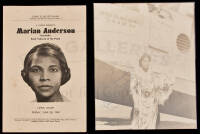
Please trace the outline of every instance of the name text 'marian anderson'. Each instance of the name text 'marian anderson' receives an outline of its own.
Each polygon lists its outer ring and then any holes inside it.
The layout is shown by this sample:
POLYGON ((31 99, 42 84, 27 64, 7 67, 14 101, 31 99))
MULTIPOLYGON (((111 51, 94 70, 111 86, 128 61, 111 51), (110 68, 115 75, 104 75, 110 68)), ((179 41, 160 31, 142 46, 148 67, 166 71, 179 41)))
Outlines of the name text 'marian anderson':
POLYGON ((18 28, 16 33, 19 34, 37 34, 44 33, 42 34, 49 33, 47 34, 52 33, 75 33, 75 29, 68 29, 62 28, 64 29, 54 28, 44 28, 43 30, 39 29, 30 28, 28 29, 18 28))

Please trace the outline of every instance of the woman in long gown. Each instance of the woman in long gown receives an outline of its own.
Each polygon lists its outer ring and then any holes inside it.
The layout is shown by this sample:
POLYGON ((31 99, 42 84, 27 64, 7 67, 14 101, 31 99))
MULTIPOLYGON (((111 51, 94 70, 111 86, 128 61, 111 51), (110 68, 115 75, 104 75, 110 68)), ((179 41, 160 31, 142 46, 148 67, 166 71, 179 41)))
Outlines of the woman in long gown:
POLYGON ((169 97, 169 96, 172 92, 173 79, 171 79, 166 75, 152 72, 150 65, 151 61, 151 57, 147 54, 143 54, 139 60, 139 68, 133 72, 131 72, 131 77, 130 94, 132 95, 133 101, 133 105, 134 103, 132 114, 133 112, 133 116, 131 124, 131 128, 134 129, 154 129, 156 128, 156 124, 158 113, 158 105, 160 104, 164 104, 164 103, 169 97))

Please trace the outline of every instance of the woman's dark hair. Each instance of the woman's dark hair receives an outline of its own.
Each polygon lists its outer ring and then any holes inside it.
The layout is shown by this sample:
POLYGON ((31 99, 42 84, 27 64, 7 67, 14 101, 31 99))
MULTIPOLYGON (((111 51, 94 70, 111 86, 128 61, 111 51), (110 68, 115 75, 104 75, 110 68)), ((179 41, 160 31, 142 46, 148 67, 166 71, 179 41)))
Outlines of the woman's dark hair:
POLYGON ((145 53, 140 57, 139 62, 139 66, 142 67, 142 61, 146 56, 148 58, 151 63, 151 56, 145 53))
POLYGON ((71 75, 70 68, 68 67, 66 59, 62 51, 57 45, 50 43, 44 43, 36 46, 31 49, 26 56, 24 62, 24 68, 21 72, 21 75, 24 81, 29 85, 30 85, 28 74, 29 69, 32 63, 33 56, 52 56, 59 60, 61 68, 62 73, 61 84, 62 85, 64 84, 70 79, 71 75))

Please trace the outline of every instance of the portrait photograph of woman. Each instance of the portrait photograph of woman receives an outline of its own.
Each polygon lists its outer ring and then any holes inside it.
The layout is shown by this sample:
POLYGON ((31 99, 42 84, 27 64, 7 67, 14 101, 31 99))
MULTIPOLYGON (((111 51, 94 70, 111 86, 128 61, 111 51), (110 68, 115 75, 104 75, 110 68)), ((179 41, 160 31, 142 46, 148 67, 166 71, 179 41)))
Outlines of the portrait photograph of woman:
POLYGON ((65 58, 64 54, 60 48, 54 44, 48 43, 43 43, 32 48, 26 56, 25 60, 24 61, 24 68, 21 72, 22 77, 24 81, 28 84, 35 94, 36 96, 37 102, 60 102, 69 101, 65 96, 61 95, 60 91, 60 87, 69 81, 71 76, 70 69, 67 64, 66 58, 65 58))
POLYGON ((94 3, 95 43, 95 110, 96 130, 130 130, 163 129, 197 129, 197 123, 196 91, 195 43, 194 20, 194 3, 189 3, 114 3, 94 3))

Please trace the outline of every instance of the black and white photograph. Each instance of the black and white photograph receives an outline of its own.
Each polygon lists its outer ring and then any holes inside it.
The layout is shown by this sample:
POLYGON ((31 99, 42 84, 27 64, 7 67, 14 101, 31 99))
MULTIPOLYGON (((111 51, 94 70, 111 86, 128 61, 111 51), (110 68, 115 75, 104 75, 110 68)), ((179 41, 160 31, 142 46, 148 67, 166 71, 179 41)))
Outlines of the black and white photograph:
POLYGON ((86 132, 87 123, 86 102, 86 36, 86 6, 82 5, 66 6, 56 6, 3 6, 3 88, 3 132, 86 132))
POLYGON ((60 86, 63 85, 69 81, 71 76, 70 72, 70 68, 68 67, 66 59, 63 53, 59 47, 53 44, 47 43, 43 43, 32 48, 26 56, 24 63, 24 68, 21 72, 22 77, 25 82, 29 85, 34 92, 36 96, 37 102, 65 102, 69 100, 61 94, 60 91, 60 86))
POLYGON ((184 3, 178 3, 94 3, 94 27, 95 49, 95 124, 96 130, 129 130, 152 129, 197 129, 196 96, 195 46, 194 15, 194 3, 190 2, 184 3))

